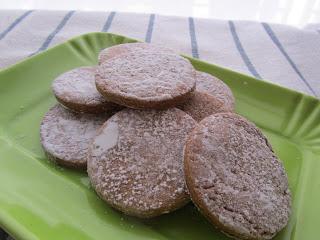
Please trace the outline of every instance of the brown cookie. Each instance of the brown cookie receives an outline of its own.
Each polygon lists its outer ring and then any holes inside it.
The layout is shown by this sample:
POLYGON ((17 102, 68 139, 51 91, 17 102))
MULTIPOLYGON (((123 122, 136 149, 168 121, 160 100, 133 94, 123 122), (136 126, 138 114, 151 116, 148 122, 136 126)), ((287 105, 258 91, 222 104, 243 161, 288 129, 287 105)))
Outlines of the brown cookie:
POLYGON ((233 111, 234 109, 235 100, 231 90, 224 82, 217 78, 207 73, 198 71, 196 72, 197 84, 196 91, 203 92, 207 93, 215 97, 224 104, 226 109, 233 111))
POLYGON ((199 122, 200 121, 206 117, 216 113, 223 112, 230 112, 231 110, 219 100, 215 97, 209 94, 204 92, 200 92, 196 90, 193 94, 191 98, 189 99, 184 103, 178 106, 178 108, 182 110, 199 122))
POLYGON ((96 76, 96 85, 99 92, 108 100, 127 107, 139 109, 163 109, 171 107, 181 103, 187 100, 195 88, 195 71, 190 62, 186 59, 177 55, 169 54, 159 54, 146 51, 121 55, 113 58, 106 62, 101 64, 97 69, 96 76))
POLYGON ((161 46, 153 44, 148 43, 144 43, 138 42, 140 43, 128 43, 116 45, 108 48, 103 49, 100 53, 98 57, 99 64, 101 64, 105 62, 114 57, 124 54, 145 51, 157 53, 171 54, 175 54, 175 52, 171 49, 161 46))
POLYGON ((40 127, 40 137, 43 148, 49 159, 61 165, 72 168, 81 169, 85 169, 86 167, 88 147, 100 126, 107 120, 108 116, 107 114, 94 115, 92 114, 82 114, 73 112, 66 109, 60 105, 55 105, 45 114, 40 127))
POLYGON ((53 82, 52 86, 53 92, 57 100, 63 105, 71 110, 78 112, 95 113, 99 113, 116 109, 121 107, 119 106, 104 99, 104 98, 96 89, 94 76, 96 67, 91 66, 89 67, 84 67, 76 68, 72 70, 62 74, 56 78, 53 82))
POLYGON ((234 108, 234 98, 232 93, 228 86, 218 79, 209 74, 202 72, 197 71, 196 76, 197 80, 196 85, 196 89, 193 94, 191 98, 184 103, 177 107, 181 109, 193 117, 196 121, 200 121, 206 117, 216 113, 223 112, 233 112, 234 108))
POLYGON ((288 187, 288 182, 284 167, 274 153, 266 138, 256 126, 238 115, 231 113, 220 113, 210 116, 201 121, 197 127, 190 133, 185 146, 184 157, 184 169, 187 186, 192 200, 199 209, 208 219, 214 225, 227 234, 237 238, 254 240, 261 239, 270 239, 286 225, 290 216, 291 196, 288 187))
POLYGON ((108 203, 115 208, 127 214, 143 218, 149 218, 170 212, 186 204, 189 200, 184 180, 183 169, 183 146, 188 134, 194 127, 196 123, 191 117, 179 109, 173 108, 159 111, 153 110, 141 110, 125 109, 117 113, 107 121, 99 131, 92 144, 89 151, 88 162, 88 174, 92 184, 98 194, 108 203))

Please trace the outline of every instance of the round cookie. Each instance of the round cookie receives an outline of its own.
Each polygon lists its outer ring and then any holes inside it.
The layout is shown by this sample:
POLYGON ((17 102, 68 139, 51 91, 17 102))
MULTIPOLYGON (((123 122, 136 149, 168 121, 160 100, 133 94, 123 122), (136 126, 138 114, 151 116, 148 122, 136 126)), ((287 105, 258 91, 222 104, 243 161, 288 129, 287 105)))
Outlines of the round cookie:
POLYGON ((178 108, 182 110, 188 114, 194 119, 199 122, 200 121, 206 117, 216 113, 223 112, 231 112, 231 110, 219 100, 213 96, 204 92, 201 92, 195 91, 190 99, 189 99, 184 103, 178 106, 178 108))
POLYGON ((125 109, 117 113, 108 120, 99 131, 97 135, 94 139, 89 151, 87 171, 92 185, 100 196, 108 203, 115 208, 129 215, 144 218, 154 217, 177 209, 189 202, 189 198, 184 180, 183 167, 183 146, 189 132, 195 127, 196 123, 191 117, 179 109, 173 108, 159 111, 153 110, 141 110, 125 109))
POLYGON ((209 74, 202 72, 197 71, 196 74, 196 89, 193 94, 192 97, 182 104, 177 106, 182 110, 192 116, 196 121, 200 121, 206 117, 216 113, 223 112, 233 112, 234 108, 234 98, 232 93, 228 86, 218 79, 209 74))
POLYGON ((175 54, 175 52, 171 49, 161 46, 153 44, 147 43, 142 43, 138 42, 140 43, 127 43, 123 44, 115 45, 111 47, 103 49, 99 54, 98 59, 99 64, 103 64, 102 63, 107 61, 112 58, 123 54, 145 51, 157 53, 171 54, 175 54))
POLYGON ((141 109, 165 109, 179 104, 187 100, 195 88, 196 81, 195 76, 195 71, 190 62, 186 59, 177 55, 169 54, 160 54, 144 52, 132 53, 118 56, 113 58, 99 66, 96 73, 96 85, 99 92, 108 100, 130 108, 141 109))
POLYGON ((40 132, 41 143, 45 152, 49 159, 61 165, 72 168, 81 169, 86 169, 88 147, 100 126, 107 120, 108 116, 107 114, 94 115, 92 114, 83 114, 72 112, 57 104, 46 113, 41 123, 40 132))
POLYGON ((224 104, 226 109, 228 109, 232 112, 234 110, 234 106, 235 100, 231 90, 224 82, 217 78, 207 73, 198 71, 196 72, 197 84, 196 91, 203 92, 207 93, 215 97, 219 100, 224 104))
POLYGON ((220 113, 210 116, 201 121, 197 127, 190 133, 185 146, 184 157, 184 168, 186 183, 192 200, 199 209, 208 219, 211 223, 227 234, 237 238, 255 240, 270 239, 286 225, 290 216, 291 198, 287 177, 283 165, 276 156, 266 138, 256 126, 238 115, 231 113, 220 113))
POLYGON ((53 82, 52 86, 53 92, 57 100, 63 105, 71 110, 78 112, 94 113, 98 113, 112 110, 116 109, 120 107, 113 103, 106 101, 96 89, 94 76, 96 67, 91 66, 89 67, 84 67, 76 68, 72 70, 62 74, 56 78, 53 82))

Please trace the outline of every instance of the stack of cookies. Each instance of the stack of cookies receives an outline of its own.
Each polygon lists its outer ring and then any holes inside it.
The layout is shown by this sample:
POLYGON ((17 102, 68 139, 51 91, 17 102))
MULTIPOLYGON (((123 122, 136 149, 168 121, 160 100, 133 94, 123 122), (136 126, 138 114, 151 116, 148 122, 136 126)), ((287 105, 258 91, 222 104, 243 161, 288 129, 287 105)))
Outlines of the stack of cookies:
POLYGON ((283 166, 274 153, 268 141, 254 124, 234 113, 234 98, 230 89, 220 80, 206 73, 196 71, 188 60, 176 54, 173 50, 145 43, 132 43, 118 45, 102 50, 99 56, 99 65, 74 69, 59 76, 52 84, 53 92, 59 103, 48 111, 40 126, 41 143, 49 159, 65 167, 87 170, 92 186, 100 197, 114 208, 126 214, 142 218, 149 218, 174 211, 188 203, 191 199, 205 217, 215 226, 228 235, 242 239, 270 239, 287 224, 290 213, 291 198, 286 174, 283 166))

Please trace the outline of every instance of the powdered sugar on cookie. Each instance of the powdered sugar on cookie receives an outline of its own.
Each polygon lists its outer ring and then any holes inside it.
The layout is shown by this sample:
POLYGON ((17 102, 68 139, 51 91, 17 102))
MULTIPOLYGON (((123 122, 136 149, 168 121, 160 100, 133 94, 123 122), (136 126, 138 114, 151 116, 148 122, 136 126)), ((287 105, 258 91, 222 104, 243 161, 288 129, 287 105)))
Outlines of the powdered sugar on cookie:
POLYGON ((72 110, 82 112, 101 112, 105 110, 110 110, 115 108, 115 104, 108 102, 97 90, 95 84, 95 78, 94 76, 96 67, 80 67, 67 72, 61 75, 54 80, 52 87, 54 94, 59 102, 72 110))
POLYGON ((225 106, 225 108, 231 111, 234 109, 234 104, 235 100, 231 90, 230 89, 226 84, 217 78, 207 73, 198 71, 196 72, 197 84, 196 91, 201 92, 203 92, 209 94, 213 96, 218 100, 222 102, 225 106))
POLYGON ((182 169, 183 153, 183 144, 188 134, 194 127, 196 123, 190 116, 177 109, 172 109, 161 111, 147 111, 126 109, 117 113, 106 122, 96 137, 90 150, 88 162, 88 172, 93 185, 100 196, 113 206, 118 209, 128 214, 143 217, 149 217, 159 215, 163 213, 171 211, 185 204, 188 200, 182 169), (105 144, 99 140, 105 136, 109 140, 105 144), (113 141, 108 138, 114 136, 113 141))
POLYGON ((221 113, 211 116, 201 121, 199 126, 193 131, 188 140, 185 151, 185 170, 188 187, 194 201, 211 220, 212 222, 223 226, 222 230, 232 235, 246 239, 270 239, 287 224, 290 213, 291 200, 286 173, 283 166, 272 150, 266 139, 254 125, 238 115, 229 113, 221 113))
POLYGON ((83 102, 85 104, 98 104, 106 101, 96 89, 94 75, 95 71, 95 67, 82 67, 70 71, 63 74, 58 77, 53 83, 52 87, 55 94, 60 96, 64 96, 65 99, 71 101, 83 102))
POLYGON ((222 101, 219 100, 213 96, 204 92, 200 92, 196 90, 192 95, 192 97, 184 103, 178 106, 178 108, 184 111, 192 117, 197 121, 199 122, 200 121, 206 117, 216 113, 223 112, 229 112, 231 111, 228 107, 224 105, 222 101))
POLYGON ((59 105, 56 105, 47 112, 42 121, 40 129, 41 142, 45 151, 54 159, 61 162, 58 163, 69 162, 65 165, 71 166, 73 164, 80 164, 86 165, 86 158, 89 146, 99 127, 106 121, 108 117, 106 114, 102 115, 80 114, 71 112, 59 105))
POLYGON ((121 102, 129 107, 134 107, 129 104, 132 102, 152 104, 154 102, 161 102, 165 105, 166 101, 178 99, 182 96, 188 94, 194 90, 195 86, 195 71, 189 61, 177 55, 165 54, 159 54, 147 52, 141 52, 139 53, 132 53, 118 56, 111 59, 98 67, 96 75, 96 84, 99 91, 102 94, 109 100, 121 102))
POLYGON ((164 46, 147 43, 143 43, 139 42, 140 43, 128 43, 116 45, 102 50, 99 55, 98 58, 99 64, 103 64, 102 63, 107 61, 114 57, 116 57, 123 54, 146 51, 150 52, 168 54, 175 54, 175 51, 169 48, 164 47, 164 46))

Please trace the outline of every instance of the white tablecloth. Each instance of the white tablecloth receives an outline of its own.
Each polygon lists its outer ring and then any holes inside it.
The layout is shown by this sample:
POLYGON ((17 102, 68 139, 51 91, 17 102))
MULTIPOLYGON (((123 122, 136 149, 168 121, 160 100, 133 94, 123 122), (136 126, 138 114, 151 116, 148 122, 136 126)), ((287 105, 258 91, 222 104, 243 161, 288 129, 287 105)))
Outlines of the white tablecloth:
POLYGON ((47 49, 72 37, 81 34, 94 31, 100 31, 111 32, 150 42, 164 44, 181 52, 225 67, 269 81, 315 96, 320 96, 320 33, 314 28, 304 30, 288 26, 246 21, 232 21, 192 18, 175 17, 150 14, 140 14, 113 12, 56 11, 43 11, 1 10, 0 15, 0 69, 9 66, 31 55, 47 49))

